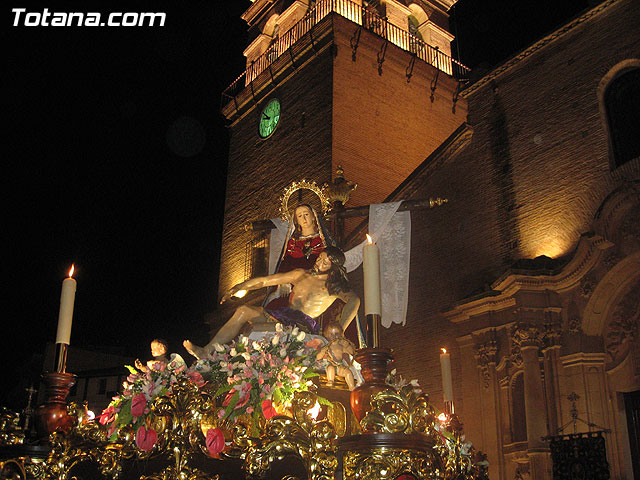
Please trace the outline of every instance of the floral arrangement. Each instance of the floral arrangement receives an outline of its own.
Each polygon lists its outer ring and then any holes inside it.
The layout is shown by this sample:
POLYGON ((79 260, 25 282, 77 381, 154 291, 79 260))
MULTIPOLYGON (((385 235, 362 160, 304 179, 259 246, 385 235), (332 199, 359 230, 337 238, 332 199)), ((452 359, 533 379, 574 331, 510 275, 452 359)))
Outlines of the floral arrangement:
POLYGON ((107 433, 110 441, 116 440, 119 431, 122 427, 129 426, 136 432, 135 441, 140 450, 150 451, 157 440, 157 433, 152 427, 154 419, 154 415, 150 407, 154 399, 160 396, 169 394, 172 386, 181 378, 191 374, 186 371, 186 363, 176 354, 169 363, 155 362, 143 372, 131 366, 126 366, 130 373, 123 385, 123 390, 121 394, 114 397, 107 408, 103 411, 99 418, 100 424, 108 426, 107 433))
POLYGON ((317 350, 324 342, 319 338, 307 339, 305 333, 296 327, 284 327, 280 324, 276 324, 276 333, 251 342, 247 336, 240 336, 238 340, 226 345, 214 344, 214 350, 208 358, 201 359, 192 367, 194 372, 200 375, 207 381, 220 385, 214 396, 223 397, 222 408, 219 414, 220 419, 227 419, 234 422, 240 417, 251 417, 253 427, 259 423, 261 415, 267 420, 276 414, 284 411, 297 391, 306 391, 312 384, 310 378, 317 375, 316 370, 322 369, 322 363, 316 359, 317 350))
MULTIPOLYGON (((214 349, 208 357, 200 359, 189 369, 179 355, 173 355, 170 363, 156 362, 144 372, 127 365, 130 373, 123 385, 122 394, 115 396, 99 418, 99 422, 107 427, 107 433, 110 441, 116 440, 120 429, 130 426, 135 432, 135 443, 142 451, 151 451, 157 440, 157 433, 153 428, 155 416, 151 407, 154 400, 162 395, 171 395, 172 386, 180 380, 187 378, 201 388, 207 385, 216 389, 214 395, 221 402, 220 419, 236 422, 240 417, 250 419, 254 433, 263 416, 266 420, 285 411, 296 391, 307 391, 312 384, 310 378, 318 375, 315 371, 321 369, 323 362, 316 359, 317 349, 325 342, 320 338, 307 339, 305 333, 296 327, 284 328, 277 323, 275 333, 255 342, 241 335, 238 340, 226 345, 214 344, 214 349)), ((215 457, 224 448, 224 440, 220 428, 209 429, 205 440, 208 450, 215 457)))

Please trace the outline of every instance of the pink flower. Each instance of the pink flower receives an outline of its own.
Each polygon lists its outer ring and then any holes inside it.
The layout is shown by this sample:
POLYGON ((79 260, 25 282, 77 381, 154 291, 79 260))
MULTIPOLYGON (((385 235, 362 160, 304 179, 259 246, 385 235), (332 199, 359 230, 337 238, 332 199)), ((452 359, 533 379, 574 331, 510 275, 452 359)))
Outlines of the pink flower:
POLYGON ((219 454, 222 452, 225 446, 224 434, 220 428, 211 428, 207 431, 206 438, 206 446, 210 456, 216 458, 220 458, 219 454))
POLYGON ((270 399, 266 399, 262 401, 261 406, 264 417, 268 420, 277 414, 276 413, 276 412, 271 400, 270 399))
POLYGON ((249 414, 253 413, 254 410, 253 407, 250 406, 246 408, 246 413, 249 414))
POLYGON ((118 428, 116 423, 112 423, 114 424, 110 425, 107 431, 107 436, 110 437, 113 435, 113 434, 117 429, 118 428))
POLYGON ((188 373, 187 371, 187 376, 199 387, 200 387, 204 386, 206 382, 200 373, 196 371, 189 371, 188 373))
POLYGON ((242 407, 246 405, 249 400, 250 396, 250 391, 246 391, 246 392, 244 395, 236 405, 234 408, 235 409, 241 408, 242 407))
POLYGON ((157 434, 155 430, 151 429, 147 430, 144 426, 140 426, 136 433, 135 439, 136 445, 140 450, 147 451, 151 451, 157 440, 157 434))
POLYGON ((110 405, 108 408, 104 409, 102 413, 99 418, 99 423, 103 425, 105 425, 111 423, 115 418, 116 411, 115 410, 114 406, 110 405))
POLYGON ((143 415, 147 406, 147 401, 145 395, 141 393, 137 393, 132 399, 131 408, 131 412, 132 416, 137 417, 143 415))

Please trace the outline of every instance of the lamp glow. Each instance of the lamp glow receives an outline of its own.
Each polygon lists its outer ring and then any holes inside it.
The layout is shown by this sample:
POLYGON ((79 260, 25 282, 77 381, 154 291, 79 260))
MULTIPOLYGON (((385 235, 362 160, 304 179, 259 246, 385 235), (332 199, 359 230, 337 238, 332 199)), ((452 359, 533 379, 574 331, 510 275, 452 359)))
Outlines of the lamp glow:
POLYGON ((233 295, 238 298, 242 298, 247 294, 247 290, 239 290, 233 295))

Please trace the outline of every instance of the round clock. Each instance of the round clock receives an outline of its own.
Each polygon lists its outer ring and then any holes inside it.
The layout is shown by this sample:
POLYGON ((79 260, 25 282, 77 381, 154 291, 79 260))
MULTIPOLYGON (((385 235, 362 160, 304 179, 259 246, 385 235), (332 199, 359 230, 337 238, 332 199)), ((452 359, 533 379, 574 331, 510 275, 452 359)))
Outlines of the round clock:
POLYGON ((280 102, 276 99, 271 99, 261 112, 259 123, 259 133, 260 137, 265 138, 269 137, 273 133, 277 126, 280 118, 280 102))

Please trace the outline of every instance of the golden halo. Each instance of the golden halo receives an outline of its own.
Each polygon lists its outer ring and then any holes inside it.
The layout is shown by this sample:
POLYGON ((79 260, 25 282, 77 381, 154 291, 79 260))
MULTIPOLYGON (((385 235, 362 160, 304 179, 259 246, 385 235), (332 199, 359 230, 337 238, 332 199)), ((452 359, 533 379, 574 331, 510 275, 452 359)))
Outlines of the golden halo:
POLYGON ((285 221, 289 221, 289 211, 288 202, 291 195, 298 190, 309 190, 316 194, 319 198, 322 210, 322 214, 325 218, 331 209, 331 205, 330 200, 323 189, 322 189, 313 181, 308 181, 304 179, 298 182, 294 182, 288 187, 284 191, 283 195, 280 197, 281 203, 279 211, 281 218, 285 221))

